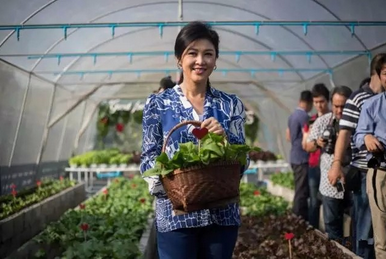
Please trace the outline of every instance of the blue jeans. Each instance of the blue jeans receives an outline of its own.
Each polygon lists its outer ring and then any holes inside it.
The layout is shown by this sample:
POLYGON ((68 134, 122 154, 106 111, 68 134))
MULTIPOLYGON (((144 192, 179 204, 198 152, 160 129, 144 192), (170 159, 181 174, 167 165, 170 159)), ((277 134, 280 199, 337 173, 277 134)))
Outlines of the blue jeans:
POLYGON ((353 216, 355 229, 356 254, 366 259, 375 259, 375 256, 372 223, 371 214, 368 197, 366 191, 366 173, 361 172, 361 188, 359 191, 355 192, 353 197, 354 203, 354 212, 353 210, 354 218, 353 216))
POLYGON ((319 187, 320 181, 320 167, 310 167, 308 171, 308 181, 310 193, 309 214, 309 224, 315 228, 319 228, 319 224, 320 212, 321 201, 318 198, 319 187))
POLYGON ((157 238, 159 259, 231 259, 232 257, 238 234, 238 226, 221 226, 213 224, 205 227, 179 229, 169 232, 157 232, 157 238))
POLYGON ((339 242, 343 242, 343 225, 344 203, 344 199, 337 199, 323 196, 323 214, 325 226, 325 230, 327 233, 329 238, 335 240, 339 242))

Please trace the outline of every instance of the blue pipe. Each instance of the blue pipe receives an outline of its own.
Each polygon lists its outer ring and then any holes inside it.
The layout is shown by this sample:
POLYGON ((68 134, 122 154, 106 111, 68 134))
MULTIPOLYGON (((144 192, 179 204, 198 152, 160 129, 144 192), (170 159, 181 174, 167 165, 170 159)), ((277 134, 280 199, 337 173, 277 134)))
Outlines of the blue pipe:
MULTIPOLYGON (((290 55, 307 56, 308 59, 313 55, 369 55, 372 53, 369 51, 220 51, 220 55, 235 55, 237 60, 239 60, 241 55, 269 55, 274 58, 278 55, 290 55)), ((114 52, 80 53, 58 53, 44 54, 28 55, 27 58, 30 59, 58 58, 69 57, 92 57, 94 58, 102 56, 129 56, 129 58, 133 56, 165 56, 165 60, 167 60, 167 56, 174 55, 174 51, 149 51, 147 52, 114 52)), ((6 54, 0 56, 7 56, 6 54)))
MULTIPOLYGON (((40 74, 68 75, 81 74, 79 75, 90 74, 107 74, 112 75, 110 74, 127 73, 135 73, 139 74, 144 73, 163 73, 167 74, 180 71, 181 70, 171 68, 169 69, 141 69, 119 70, 90 70, 68 71, 63 72, 61 71, 36 71, 33 73, 40 74)), ((265 72, 266 73, 278 72, 281 74, 287 72, 317 72, 332 73, 332 69, 320 68, 316 68, 312 69, 306 68, 263 68, 259 69, 251 68, 243 68, 235 69, 218 69, 213 72, 220 72, 226 75, 229 72, 244 72, 252 74, 265 72)))
MULTIPOLYGON (((86 28, 106 28, 133 27, 157 27, 161 30, 165 27, 174 27, 187 25, 190 22, 171 21, 169 22, 133 22, 111 23, 84 23, 62 24, 29 24, 19 25, 21 24, 13 25, 0 25, 0 30, 16 30, 39 29, 63 29, 86 28)), ((254 26, 257 28, 260 26, 301 26, 305 27, 310 26, 349 26, 352 28, 359 26, 386 26, 386 21, 208 21, 205 23, 215 26, 254 26)))

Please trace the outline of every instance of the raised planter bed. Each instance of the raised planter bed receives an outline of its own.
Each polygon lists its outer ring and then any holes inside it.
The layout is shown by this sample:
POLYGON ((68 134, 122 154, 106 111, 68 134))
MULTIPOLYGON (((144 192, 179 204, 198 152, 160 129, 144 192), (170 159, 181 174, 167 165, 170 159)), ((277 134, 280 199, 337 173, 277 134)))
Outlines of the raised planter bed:
MULTIPOLYGON (((9 255, 45 228, 48 223, 58 220, 64 212, 71 208, 75 207, 80 203, 85 200, 86 196, 83 182, 73 187, 70 187, 61 192, 54 195, 38 203, 24 209, 0 221, 0 258, 3 258, 9 255)), ((30 258, 28 257, 11 257, 14 258, 30 258)))
POLYGON ((68 258, 124 258, 126 259, 137 258, 140 252, 146 252, 147 246, 142 249, 139 241, 143 235, 151 236, 151 222, 147 220, 152 210, 152 199, 149 195, 147 189, 147 184, 142 179, 136 178, 131 181, 121 179, 115 179, 108 189, 103 189, 74 210, 70 210, 63 215, 60 220, 49 225, 46 229, 20 249, 9 259, 30 258, 39 258, 52 259, 58 256, 68 258))

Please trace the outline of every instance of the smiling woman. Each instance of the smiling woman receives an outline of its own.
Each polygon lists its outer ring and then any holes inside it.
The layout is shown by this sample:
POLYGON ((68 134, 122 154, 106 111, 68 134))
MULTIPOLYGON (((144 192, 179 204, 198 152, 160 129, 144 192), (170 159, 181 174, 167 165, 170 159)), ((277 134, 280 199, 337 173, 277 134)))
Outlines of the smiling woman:
MULTIPOLYGON (((213 88, 209 82, 209 77, 215 68, 219 50, 219 35, 206 24, 201 22, 192 22, 185 26, 178 35, 175 44, 175 56, 177 60, 177 65, 182 73, 179 83, 173 88, 149 97, 144 108, 143 125, 143 139, 141 169, 141 173, 154 169, 157 158, 163 149, 169 158, 173 157, 185 146, 179 144, 191 142, 197 145, 197 138, 193 137, 197 129, 206 129, 211 135, 225 135, 230 144, 245 144, 244 128, 245 118, 245 109, 243 104, 237 96, 224 93, 213 88), (197 126, 186 125, 185 121, 197 121, 197 126), (176 124, 182 127, 175 128, 176 124)), ((240 214, 239 205, 233 201, 224 206, 207 209, 199 209, 176 215, 171 202, 158 176, 147 176, 143 178, 149 183, 149 191, 157 197, 156 204, 156 220, 158 253, 161 259, 183 258, 188 259, 206 258, 211 259, 231 259, 240 223, 240 214)), ((236 173, 236 177, 229 180, 238 187, 240 179, 240 167, 231 173, 236 173)), ((214 192, 213 184, 209 184, 209 175, 205 183, 206 188, 214 192)), ((189 193, 193 193, 195 184, 184 186, 189 193)), ((219 181, 227 175, 222 174, 219 181)))

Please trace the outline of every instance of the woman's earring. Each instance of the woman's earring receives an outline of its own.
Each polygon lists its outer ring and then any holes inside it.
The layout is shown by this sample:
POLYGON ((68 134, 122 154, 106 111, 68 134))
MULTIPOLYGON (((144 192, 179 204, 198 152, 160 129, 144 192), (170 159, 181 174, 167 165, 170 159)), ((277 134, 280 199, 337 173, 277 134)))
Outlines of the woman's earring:
POLYGON ((216 64, 214 67, 214 70, 218 69, 217 68, 216 64))
POLYGON ((178 62, 177 64, 177 68, 180 70, 181 70, 181 66, 178 62))

